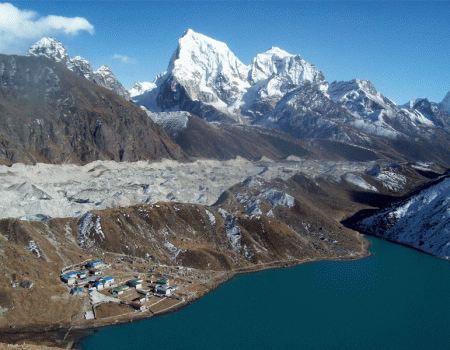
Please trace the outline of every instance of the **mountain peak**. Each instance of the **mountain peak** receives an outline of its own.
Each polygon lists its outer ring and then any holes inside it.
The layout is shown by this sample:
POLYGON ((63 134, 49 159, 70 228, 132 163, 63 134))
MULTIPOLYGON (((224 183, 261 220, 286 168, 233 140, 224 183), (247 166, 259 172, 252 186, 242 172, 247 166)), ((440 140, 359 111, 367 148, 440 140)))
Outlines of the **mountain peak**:
POLYGON ((190 29, 188 29, 183 33, 182 37, 189 36, 196 34, 196 32, 189 28, 190 29))
POLYGON ((179 40, 177 50, 175 51, 169 64, 168 72, 180 83, 185 87, 188 93, 193 100, 202 100, 220 104, 224 106, 234 100, 241 90, 249 86, 246 80, 248 72, 248 67, 238 60, 225 43, 213 39, 189 29, 188 29, 179 40), (201 91, 193 87, 200 85, 201 91), (221 86, 216 92, 214 88, 221 86))
POLYGON ((129 99, 130 97, 128 92, 115 77, 109 67, 105 65, 101 67, 95 72, 94 72, 90 63, 85 59, 79 56, 77 56, 71 59, 62 43, 55 39, 50 37, 44 37, 29 48, 28 52, 28 56, 44 56, 64 65, 70 70, 76 74, 86 79, 106 88, 114 91, 124 98, 129 99))
POLYGON ((439 105, 441 108, 450 113, 450 90, 446 95, 443 100, 439 105))
POLYGON ((281 49, 278 47, 276 47, 272 46, 272 47, 265 51, 263 54, 277 54, 281 56, 293 56, 287 52, 286 51, 281 49))
POLYGON ((277 47, 271 47, 271 48, 255 57, 250 65, 249 79, 251 84, 254 84, 260 81, 268 79, 273 76, 277 76, 287 78, 293 85, 301 85, 305 82, 317 83, 325 80, 323 74, 315 66, 302 59, 300 55, 293 55, 277 47))
POLYGON ((37 42, 29 48, 28 52, 28 56, 43 56, 49 58, 66 65, 70 58, 69 57, 67 51, 61 42, 51 37, 43 37, 37 42))
POLYGON ((109 66, 105 65, 102 66, 95 72, 99 73, 103 72, 108 73, 112 73, 111 68, 110 70, 109 66))
POLYGON ((405 108, 414 109, 417 104, 423 101, 425 102, 429 102, 428 99, 424 98, 414 98, 408 102, 400 106, 400 107, 405 108))

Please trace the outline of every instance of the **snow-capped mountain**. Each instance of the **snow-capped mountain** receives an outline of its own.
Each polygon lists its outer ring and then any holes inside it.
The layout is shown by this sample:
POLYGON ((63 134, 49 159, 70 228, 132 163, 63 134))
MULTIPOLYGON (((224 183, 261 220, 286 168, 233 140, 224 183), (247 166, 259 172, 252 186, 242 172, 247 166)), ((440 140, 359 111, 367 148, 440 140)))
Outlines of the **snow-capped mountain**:
POLYGON ((66 49, 62 44, 62 43, 53 38, 48 37, 44 37, 30 47, 28 51, 28 56, 44 56, 64 65, 67 65, 70 59, 66 49))
POLYGON ((138 83, 134 83, 132 87, 129 91, 130 97, 133 98, 133 97, 141 95, 156 88, 156 84, 155 83, 147 82, 136 82, 138 83))
POLYGON ((286 94, 269 113, 265 114, 257 123, 267 127, 275 128, 297 137, 316 138, 324 138, 352 143, 352 135, 356 130, 343 125, 357 119, 350 112, 327 97, 326 93, 313 84, 305 84, 286 94))
POLYGON ((88 80, 93 81, 95 76, 95 74, 90 63, 85 59, 79 56, 76 56, 68 61, 66 65, 69 69, 78 75, 83 77, 87 79, 88 80))
MULTIPOLYGON (((226 44, 188 29, 181 38, 169 64, 167 72, 162 73, 153 83, 137 83, 130 92, 135 102, 153 112, 185 110, 198 115, 208 120, 231 121, 247 124, 256 122, 267 125, 282 117, 274 115, 277 104, 301 86, 307 84, 319 92, 315 97, 324 100, 314 102, 314 114, 327 118, 327 110, 320 111, 317 106, 330 104, 329 99, 348 110, 353 116, 351 125, 369 134, 394 139, 406 132, 417 129, 421 126, 434 127, 434 122, 415 110, 400 107, 377 91, 370 81, 356 79, 348 82, 334 82, 328 85, 322 72, 315 66, 307 62, 298 55, 292 55, 276 47, 271 48, 265 52, 257 55, 247 67, 231 51, 226 44)), ((305 117, 312 115, 304 105, 301 110, 296 109, 296 116, 305 117)), ((348 122, 347 116, 341 121, 348 122)))
POLYGON ((129 100, 130 96, 127 90, 123 86, 117 79, 114 75, 111 70, 107 65, 104 65, 95 71, 93 80, 92 81, 99 85, 107 88, 117 93, 121 96, 129 100))
POLYGON ((316 83, 324 81, 323 73, 318 70, 316 66, 312 65, 304 60, 300 55, 292 55, 277 47, 273 47, 263 53, 259 54, 254 58, 249 67, 249 75, 248 79, 250 84, 253 85, 263 80, 269 79, 275 76, 285 78, 290 83, 296 85, 300 85, 305 82, 316 83))
POLYGON ((318 83, 324 81, 323 74, 315 67, 298 56, 291 55, 281 49, 273 48, 255 57, 250 65, 246 66, 232 53, 226 44, 188 29, 180 39, 177 47, 168 66, 168 70, 155 79, 154 83, 146 83, 146 88, 142 89, 143 83, 132 89, 133 100, 153 112, 183 110, 191 112, 209 120, 216 120, 249 123, 273 108, 278 101, 289 91, 304 83, 318 83))
POLYGON ((395 203, 358 223, 358 227, 364 231, 375 236, 407 245, 431 254, 444 258, 450 259, 450 176, 447 174, 420 187, 405 198, 399 202, 395 203))
POLYGON ((320 90, 324 88, 325 79, 323 73, 318 70, 317 67, 307 62, 298 55, 292 55, 276 47, 272 48, 254 58, 249 66, 249 71, 248 80, 251 86, 243 97, 242 113, 250 117, 250 121, 258 119, 266 113, 272 110, 276 105, 287 93, 304 84, 318 85, 320 90))
POLYGON ((168 70, 173 77, 176 78, 177 82, 185 88, 188 96, 193 100, 197 99, 209 103, 217 104, 219 108, 229 106, 239 98, 241 93, 249 86, 246 80, 248 72, 248 67, 241 63, 229 49, 226 44, 212 39, 188 29, 179 41, 177 50, 170 61, 168 70))
POLYGON ((150 113, 185 111, 209 121, 233 124, 255 125, 273 128, 298 138, 317 138, 339 141, 372 149, 383 150, 383 154, 399 154, 413 160, 427 160, 429 149, 433 150, 437 160, 445 162, 450 159, 447 150, 450 145, 450 129, 446 112, 435 103, 429 112, 424 106, 417 108, 417 104, 399 106, 376 90, 370 81, 357 79, 346 82, 334 82, 329 84, 320 70, 297 55, 292 55, 276 47, 257 55, 247 67, 232 53, 226 44, 188 29, 180 39, 166 71, 162 73, 151 83, 136 83, 130 92, 133 96, 132 100, 150 113))
POLYGON ((103 66, 98 70, 94 72, 90 63, 85 59, 79 56, 77 56, 71 59, 62 43, 53 38, 44 37, 29 48, 28 53, 29 56, 44 56, 64 65, 70 70, 79 75, 99 85, 116 92, 119 95, 129 100, 130 96, 128 92, 116 78, 108 66, 103 66))
POLYGON ((386 137, 394 139, 401 135, 416 130, 421 126, 428 127, 435 127, 434 123, 424 115, 412 109, 407 109, 399 107, 392 101, 381 94, 373 85, 370 81, 356 79, 346 82, 334 82, 329 85, 327 93, 332 100, 342 105, 356 116, 358 120, 352 122, 352 125, 369 134, 373 135, 386 137))
POLYGON ((441 128, 449 132, 450 132, 450 113, 443 109, 441 104, 434 103, 425 98, 418 98, 412 100, 406 104, 401 107, 408 108, 416 113, 420 113, 423 117, 429 120, 433 123, 435 127, 441 128))

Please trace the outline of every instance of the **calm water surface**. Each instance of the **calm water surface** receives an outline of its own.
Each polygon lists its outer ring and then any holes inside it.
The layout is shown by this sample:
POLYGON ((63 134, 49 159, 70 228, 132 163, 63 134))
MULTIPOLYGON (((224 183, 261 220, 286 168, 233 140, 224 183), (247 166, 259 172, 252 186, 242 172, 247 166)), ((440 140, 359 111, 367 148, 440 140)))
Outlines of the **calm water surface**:
POLYGON ((375 349, 447 349, 450 345, 450 263, 394 244, 371 238, 373 256, 355 262, 320 262, 289 268, 239 276, 200 300, 176 313, 143 321, 103 329, 97 333, 84 339, 80 346, 85 350, 96 349, 147 349, 151 347, 160 347, 164 349, 375 349))

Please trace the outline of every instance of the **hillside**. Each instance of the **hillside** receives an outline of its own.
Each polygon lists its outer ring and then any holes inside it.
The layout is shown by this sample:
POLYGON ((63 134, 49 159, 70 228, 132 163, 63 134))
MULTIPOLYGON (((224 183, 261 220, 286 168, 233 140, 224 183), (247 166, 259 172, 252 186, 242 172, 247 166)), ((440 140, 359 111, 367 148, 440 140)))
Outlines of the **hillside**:
POLYGON ((24 185, 22 172, 26 166, 13 165, 4 176, 9 195, 17 197, 23 207, 28 207, 29 219, 8 218, 0 220, 0 257, 2 264, 0 295, 0 341, 15 342, 24 339, 62 346, 78 337, 80 328, 96 326, 156 315, 187 304, 212 290, 236 274, 321 260, 356 259, 367 255, 367 242, 360 234, 343 226, 340 221, 363 209, 388 203, 426 180, 425 175, 432 176, 434 168, 419 172, 415 164, 387 164, 348 162, 286 161, 281 163, 241 161, 239 165, 231 162, 204 161, 193 164, 135 164, 129 164, 122 169, 106 162, 78 170, 65 167, 66 177, 60 177, 52 165, 30 167, 49 181, 60 179, 52 186, 28 172, 29 180, 24 185), (121 295, 107 293, 112 287, 89 293, 87 282, 78 281, 82 291, 71 294, 71 288, 59 277, 62 273, 84 270, 86 262, 103 260, 102 276, 113 276, 118 287, 140 275, 144 290, 154 290, 156 279, 170 278, 170 286, 177 285, 177 290, 164 299, 154 295, 142 304, 147 308, 143 312, 133 311, 133 300, 139 296, 134 288, 121 295), (79 216, 49 218, 50 211, 58 214, 58 205, 78 211, 79 216), (142 192, 141 203, 132 204, 130 195, 137 192, 137 187, 147 188, 146 180, 153 192, 142 192), (97 209, 104 200, 113 197, 117 200, 113 208, 97 209), (59 196, 61 181, 66 184, 68 205, 59 196), (158 200, 166 196, 182 199, 185 203, 158 200), (69 178, 74 175, 86 185, 85 190, 69 178), (220 194, 219 189, 231 180, 235 184, 220 194), (207 206, 201 204, 209 193, 214 204, 207 206), (112 186, 116 187, 120 195, 104 192, 112 186), (180 189, 179 178, 186 181, 185 188, 180 189), (20 186, 10 185, 15 180, 20 186), (196 178, 196 173, 206 176, 196 178), (88 210, 80 213, 81 207, 88 210), (71 198, 80 199, 72 203, 71 198))
POLYGON ((355 227, 368 234, 412 247, 418 250, 446 259, 450 259, 450 218, 449 213, 450 209, 449 205, 450 201, 450 179, 448 174, 428 182, 406 195, 400 200, 395 202, 383 209, 359 219, 355 227))
POLYGON ((17 162, 32 164, 37 162, 58 163, 78 163, 85 164, 99 159, 120 161, 153 160, 165 158, 184 159, 184 154, 170 139, 162 129, 151 121, 144 112, 129 102, 112 92, 76 75, 58 63, 43 57, 28 57, 0 55, 0 159, 5 165, 17 162))

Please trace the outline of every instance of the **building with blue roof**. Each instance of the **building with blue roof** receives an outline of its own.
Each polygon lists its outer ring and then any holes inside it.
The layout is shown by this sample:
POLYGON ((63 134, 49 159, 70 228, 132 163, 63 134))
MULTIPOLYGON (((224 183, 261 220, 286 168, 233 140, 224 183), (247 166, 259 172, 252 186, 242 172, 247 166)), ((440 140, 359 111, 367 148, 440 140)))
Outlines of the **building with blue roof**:
POLYGON ((86 265, 90 268, 98 268, 102 266, 103 264, 104 263, 100 260, 96 261, 90 262, 86 265))
POLYGON ((114 277, 110 276, 104 278, 105 284, 105 286, 110 286, 108 285, 114 284, 115 280, 114 282, 114 277))

